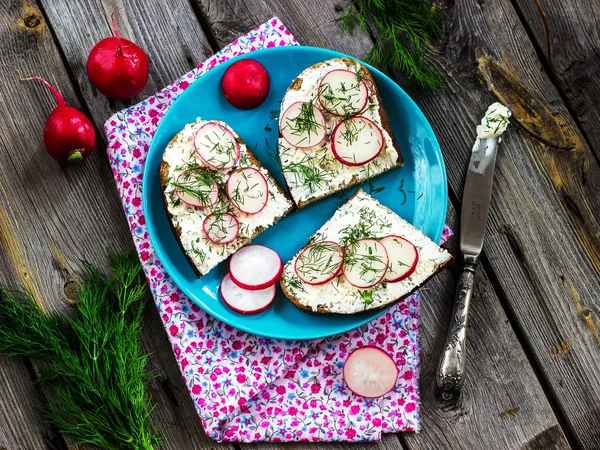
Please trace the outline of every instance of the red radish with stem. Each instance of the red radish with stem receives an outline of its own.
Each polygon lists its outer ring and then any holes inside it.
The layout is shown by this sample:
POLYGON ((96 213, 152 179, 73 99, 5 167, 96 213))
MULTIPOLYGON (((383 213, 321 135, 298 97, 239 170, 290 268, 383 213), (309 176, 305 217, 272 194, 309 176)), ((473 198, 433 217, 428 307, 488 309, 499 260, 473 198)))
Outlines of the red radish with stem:
POLYGON ((95 142, 95 130, 90 120, 79 110, 66 104, 66 103, 60 92, 44 79, 39 77, 20 78, 24 81, 31 80, 36 80, 41 82, 52 92, 55 97, 57 102, 57 106, 49 115, 44 127, 43 135, 45 146, 47 151, 53 158, 61 163, 71 163, 80 161, 90 155, 93 149, 95 142))
POLYGON ((238 109, 252 109, 263 103, 269 93, 270 85, 269 75, 263 65, 256 61, 251 59, 242 59, 232 64, 226 71, 222 78, 221 85, 223 93, 228 102, 238 109))
POLYGON ((147 83, 149 70, 148 58, 144 51, 134 43, 119 36, 113 13, 111 17, 114 36, 103 39, 96 44, 90 52, 87 62, 87 69, 88 77, 93 85, 103 94, 109 98, 116 99, 127 99, 135 96, 141 92, 147 83))
POLYGON ((367 398, 375 398, 380 397, 386 394, 394 388, 399 372, 396 364, 392 358, 383 350, 377 347, 371 346, 364 346, 355 350, 349 355, 344 364, 343 371, 343 377, 349 389, 357 395, 367 398))

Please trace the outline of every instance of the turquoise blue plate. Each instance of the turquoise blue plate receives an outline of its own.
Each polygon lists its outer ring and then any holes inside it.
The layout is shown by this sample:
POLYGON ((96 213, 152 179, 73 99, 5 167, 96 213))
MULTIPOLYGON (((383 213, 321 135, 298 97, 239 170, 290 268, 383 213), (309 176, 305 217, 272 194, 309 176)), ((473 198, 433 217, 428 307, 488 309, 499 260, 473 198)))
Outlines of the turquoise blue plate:
MULTIPOLYGON (((256 51, 219 65, 202 76, 178 97, 161 122, 150 147, 144 171, 143 204, 150 237, 161 262, 173 280, 190 299, 209 314, 236 328, 265 337, 298 340, 314 339, 338 334, 355 328, 382 314, 383 310, 348 316, 336 315, 315 315, 298 310, 279 291, 272 307, 262 313, 251 316, 240 315, 227 308, 218 294, 218 283, 227 272, 228 260, 222 263, 202 278, 198 278, 181 250, 169 225, 159 183, 159 170, 163 152, 167 144, 187 123, 195 121, 197 117, 223 120, 235 130, 255 153, 281 186, 285 186, 281 172, 269 153, 277 150, 277 119, 271 117, 271 111, 278 111, 280 102, 292 81, 307 67, 327 59, 350 56, 326 49, 307 47, 280 47, 256 51), (222 95, 220 84, 222 76, 231 63, 240 58, 252 58, 264 65, 270 76, 271 88, 266 101, 258 108, 248 111, 239 110, 230 105, 222 95)), ((438 142, 425 116, 409 96, 393 81, 375 68, 363 63, 371 71, 379 90, 404 159, 404 166, 364 183, 361 187, 422 231, 436 242, 440 239, 446 215, 447 201, 447 185, 445 168, 438 142)), ((332 196, 291 214, 257 237, 254 242, 274 248, 286 263, 305 244, 307 239, 331 217, 338 206, 359 188, 354 186, 341 194, 332 196)))

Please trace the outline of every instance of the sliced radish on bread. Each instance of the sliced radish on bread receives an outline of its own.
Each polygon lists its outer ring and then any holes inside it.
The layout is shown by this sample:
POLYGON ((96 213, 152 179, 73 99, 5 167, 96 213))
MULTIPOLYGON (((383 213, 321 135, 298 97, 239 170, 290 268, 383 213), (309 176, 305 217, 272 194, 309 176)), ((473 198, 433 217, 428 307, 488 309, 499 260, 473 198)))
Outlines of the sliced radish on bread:
POLYGON ((383 396, 392 390, 396 383, 399 371, 395 362, 387 353, 378 347, 370 346, 365 346, 357 349, 348 356, 344 364, 343 371, 343 377, 349 389, 357 395, 366 398, 375 398, 383 396))
POLYGON ((229 273, 223 279, 220 285, 220 293, 226 305, 232 310, 241 314, 256 314, 266 310, 272 303, 274 299, 276 291, 276 284, 267 288, 259 290, 248 290, 241 288, 233 282, 229 273))
POLYGON ((229 271, 232 281, 241 288, 249 290, 259 290, 264 289, 275 284, 280 276, 283 268, 282 260, 278 254, 273 250, 267 247, 260 245, 248 245, 237 251, 231 258, 229 267, 229 271))
POLYGON ((291 145, 298 148, 308 148, 313 147, 321 143, 326 138, 326 121, 322 112, 312 102, 296 102, 289 106, 282 115, 280 119, 280 132, 283 138, 291 145))
POLYGON ((402 237, 394 235, 391 235, 384 238, 379 241, 385 246, 389 259, 389 263, 388 270, 385 276, 384 280, 391 283, 401 281, 410 276, 416 269, 419 259, 419 253, 415 246, 409 241, 402 237))
POLYGON ((196 152, 202 161, 204 165, 216 170, 225 170, 234 167, 238 162, 240 155, 240 146, 232 132, 228 128, 217 122, 206 122, 196 133, 194 140, 194 145, 196 152))
POLYGON ((249 214, 255 214, 259 212, 264 208, 268 201, 269 196, 268 185, 264 175, 257 169, 250 167, 245 167, 236 170, 229 176, 226 187, 228 197, 233 205, 242 212, 249 214))
POLYGON ((360 113, 365 109, 368 101, 368 90, 366 84, 358 74, 349 70, 337 69, 329 72, 323 77, 319 87, 318 97, 321 105, 324 109, 333 114, 338 116, 353 115, 360 113))
POLYGON ((340 122, 333 130, 331 139, 332 151, 335 157, 340 163, 350 166, 360 166, 368 163, 374 160, 380 154, 384 147, 385 141, 382 131, 376 123, 362 116, 358 116, 349 118, 340 122))
POLYGON ((219 192, 218 185, 210 173, 205 169, 196 169, 183 172, 178 178, 175 184, 176 194, 182 201, 188 205, 200 208, 205 208, 215 205, 219 199, 219 192))
POLYGON ((341 271, 343 262, 344 252, 340 245, 331 241, 326 241, 315 243, 304 248, 296 259, 294 268, 296 273, 301 280, 309 284, 316 285, 323 284, 335 278, 341 271))
POLYGON ((375 239, 360 239, 346 247, 343 268, 343 274, 349 283, 358 288, 368 288, 374 286, 384 279, 389 264, 389 260, 385 246, 379 241, 375 239))
POLYGON ((223 214, 210 214, 203 220, 203 230, 208 239, 215 244, 223 245, 233 242, 237 236, 239 231, 239 222, 233 214, 229 213, 225 213, 223 214))

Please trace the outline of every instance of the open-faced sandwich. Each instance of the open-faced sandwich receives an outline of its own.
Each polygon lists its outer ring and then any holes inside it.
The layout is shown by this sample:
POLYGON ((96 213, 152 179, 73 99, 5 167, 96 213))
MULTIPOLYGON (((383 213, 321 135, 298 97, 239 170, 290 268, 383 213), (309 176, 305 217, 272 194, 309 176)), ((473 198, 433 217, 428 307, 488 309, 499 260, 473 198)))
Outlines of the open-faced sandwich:
POLYGON ((401 165, 403 161, 376 85, 369 71, 357 61, 346 58, 336 58, 308 67, 296 78, 288 89, 281 105, 278 148, 284 176, 294 202, 300 208, 319 199, 356 184, 401 165))
POLYGON ((166 147, 160 171, 160 180, 164 200, 171 223, 181 247, 198 274, 202 276, 261 232, 271 226, 288 213, 293 207, 292 203, 255 156, 251 152, 241 138, 224 122, 198 120, 185 126, 166 147))
POLYGON ((413 293, 451 260, 452 256, 433 242, 420 231, 362 190, 358 191, 336 211, 332 218, 311 237, 307 246, 300 250, 284 267, 280 283, 286 297, 299 308, 319 313, 353 314, 386 306, 413 293))

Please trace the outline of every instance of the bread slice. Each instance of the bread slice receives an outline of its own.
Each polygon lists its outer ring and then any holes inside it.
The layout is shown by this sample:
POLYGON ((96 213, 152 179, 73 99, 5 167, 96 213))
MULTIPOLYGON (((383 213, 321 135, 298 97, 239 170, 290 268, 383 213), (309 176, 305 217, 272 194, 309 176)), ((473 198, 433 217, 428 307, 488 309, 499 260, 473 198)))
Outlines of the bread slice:
POLYGON ((380 95, 374 80, 367 68, 355 60, 346 58, 335 58, 314 65, 306 69, 296 78, 288 89, 281 105, 279 142, 278 149, 287 186, 294 201, 299 208, 351 186, 355 185, 403 164, 403 160, 380 95), (321 81, 326 74, 337 69, 352 71, 367 85, 368 101, 363 111, 357 114, 375 122, 381 130, 385 141, 385 146, 379 155, 371 162, 358 166, 347 166, 337 160, 331 149, 331 137, 334 127, 344 118, 327 112, 323 105, 319 103, 318 97, 321 81), (281 130, 284 125, 284 112, 297 101, 311 102, 323 112, 326 122, 326 136, 323 142, 311 148, 296 148, 283 137, 281 130))
POLYGON ((311 237, 309 244, 327 241, 332 241, 343 245, 351 232, 356 239, 365 237, 379 239, 392 234, 403 237, 411 242, 419 251, 419 259, 414 273, 403 280, 393 283, 381 282, 368 289, 360 289, 352 286, 341 273, 332 280, 321 285, 311 285, 304 282, 297 275, 294 268, 299 252, 284 267, 280 282, 284 294, 294 305, 303 310, 318 313, 355 314, 370 310, 379 309, 408 296, 418 289, 452 260, 452 256, 433 242, 420 231, 362 190, 358 190, 349 200, 340 207, 329 221, 311 237))
POLYGON ((212 243, 204 233, 202 225, 205 218, 215 208, 227 207, 225 190, 220 188, 220 200, 214 208, 195 208, 180 201, 172 180, 177 180, 180 174, 192 165, 201 165, 202 163, 195 151, 193 141, 196 131, 207 122, 199 119, 195 122, 188 124, 170 141, 164 152, 160 170, 160 181, 164 202, 171 225, 180 246, 198 276, 203 276, 218 264, 250 241, 260 233, 274 224, 293 209, 292 202, 238 135, 223 122, 214 120, 232 132, 240 146, 240 157, 237 165, 228 170, 216 172, 224 185, 231 171, 241 167, 253 167, 260 171, 267 181, 269 196, 268 202, 263 210, 256 214, 248 215, 231 206, 227 209, 235 215, 240 224, 238 236, 232 243, 220 245, 212 243))

